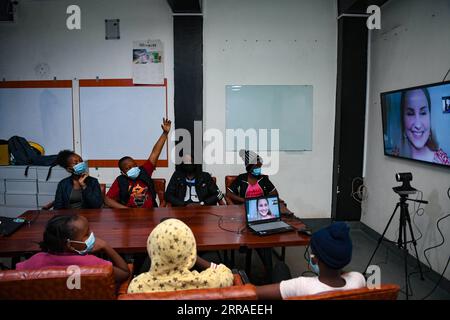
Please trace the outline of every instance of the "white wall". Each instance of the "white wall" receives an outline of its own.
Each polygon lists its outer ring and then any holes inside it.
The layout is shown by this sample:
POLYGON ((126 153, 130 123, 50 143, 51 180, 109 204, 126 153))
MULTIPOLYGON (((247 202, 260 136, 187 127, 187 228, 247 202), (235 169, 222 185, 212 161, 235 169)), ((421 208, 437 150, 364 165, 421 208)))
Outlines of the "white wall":
MULTIPOLYGON (((303 217, 330 217, 331 199, 337 57, 337 8, 334 0, 285 0, 276 2, 267 0, 205 0, 204 27, 204 129, 215 128, 225 131, 225 84, 306 84, 314 86, 313 143, 313 152, 281 153, 279 172, 271 177, 282 197, 296 214, 303 217)), ((39 63, 47 63, 51 69, 48 79, 96 78, 131 78, 131 55, 132 41, 150 38, 164 41, 165 57, 165 71, 169 86, 169 117, 173 118, 173 26, 171 12, 166 0, 111 0, 47 1, 21 0, 19 6, 18 23, 14 25, 1 25, 0 30, 0 79, 4 77, 8 80, 25 80, 40 79, 33 69, 39 63), (66 29, 66 9, 69 4, 79 4, 82 11, 82 31, 70 31, 66 29), (104 20, 108 18, 120 18, 121 40, 104 40, 104 20)), ((224 189, 224 175, 241 173, 244 166, 210 165, 205 168, 218 178, 219 188, 224 189)), ((118 169, 101 169, 90 173, 106 183, 111 183, 118 173, 118 169)), ((169 178, 173 169, 171 164, 168 169, 158 169, 155 176, 169 178)))
MULTIPOLYGON (((133 40, 161 39, 164 46, 164 58, 165 76, 168 80, 168 106, 169 118, 173 119, 173 22, 171 10, 166 0, 75 0, 21 0, 18 7, 18 22, 14 24, 0 24, 0 79, 13 80, 30 80, 67 79, 118 78, 132 78, 131 59, 133 40), (67 30, 66 25, 66 8, 73 3, 81 7, 81 30, 67 30), (120 19, 120 40, 105 40, 105 19, 116 19, 120 19), (35 72, 35 68, 40 62, 50 65, 50 74, 45 79, 35 72)), ((119 173, 117 168, 90 170, 91 175, 98 177, 101 182, 110 184, 119 173)), ((158 168, 154 176, 169 179, 174 168, 170 163, 169 168, 158 168)), ((141 146, 150 152, 153 145, 141 146)))
MULTIPOLYGON (((301 217, 330 217, 332 176, 337 58, 337 12, 335 1, 285 0, 276 2, 268 0, 206 0, 204 22, 204 129, 215 128, 225 132, 225 85, 238 84, 306 84, 314 86, 313 107, 313 143, 312 152, 282 152, 280 156, 280 170, 270 178, 278 189, 282 198, 288 203, 288 207, 301 217)), ((237 174, 245 171, 243 165, 219 165, 215 164, 206 166, 207 171, 212 172, 218 177, 219 188, 224 189, 224 176, 228 174, 237 174)))
MULTIPOLYGON (((418 243, 420 259, 424 262, 423 249, 439 243, 441 239, 436 227, 436 221, 450 211, 450 200, 445 193, 450 186, 450 171, 446 169, 399 159, 384 157, 381 109, 380 102, 380 92, 441 81, 450 66, 450 40, 448 33, 450 26, 450 1, 444 0, 423 1, 419 0, 398 0, 388 2, 381 10, 381 30, 372 32, 371 50, 370 83, 368 106, 368 126, 366 168, 365 182, 368 188, 368 198, 363 207, 362 221, 381 234, 399 198, 392 190, 392 186, 398 185, 393 175, 398 172, 413 172, 412 185, 424 192, 424 199, 431 201, 425 208, 425 215, 416 217, 415 221, 424 236, 418 243)), ((450 254, 450 218, 441 222, 441 228, 446 240, 445 245, 428 253, 434 270, 441 273, 450 254)), ((397 216, 388 235, 391 240, 396 239, 396 230, 398 230, 398 216, 397 216)), ((450 268, 446 272, 446 277, 450 279, 450 268)), ((410 210, 411 216, 414 211, 411 203, 410 210)), ((416 230, 416 237, 420 236, 416 230)))

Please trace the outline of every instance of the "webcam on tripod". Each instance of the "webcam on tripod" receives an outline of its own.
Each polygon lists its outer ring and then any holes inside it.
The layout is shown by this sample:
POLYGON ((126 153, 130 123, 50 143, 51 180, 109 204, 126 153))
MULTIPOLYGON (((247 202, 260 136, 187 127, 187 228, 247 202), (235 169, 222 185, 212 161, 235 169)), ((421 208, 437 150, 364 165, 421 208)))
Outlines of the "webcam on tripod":
POLYGON ((413 178, 412 173, 408 172, 406 173, 397 173, 395 176, 397 182, 402 182, 402 185, 393 188, 394 192, 398 193, 399 195, 403 196, 416 193, 417 189, 413 188, 410 183, 411 182, 413 178))

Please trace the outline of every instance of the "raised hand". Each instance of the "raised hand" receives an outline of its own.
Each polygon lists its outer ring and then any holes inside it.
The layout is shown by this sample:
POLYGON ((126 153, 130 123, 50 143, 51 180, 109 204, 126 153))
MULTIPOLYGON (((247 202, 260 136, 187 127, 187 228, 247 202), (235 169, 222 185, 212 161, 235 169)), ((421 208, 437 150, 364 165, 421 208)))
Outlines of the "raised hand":
POLYGON ((164 133, 168 134, 171 128, 171 120, 164 118, 163 117, 163 122, 161 126, 162 129, 164 133))

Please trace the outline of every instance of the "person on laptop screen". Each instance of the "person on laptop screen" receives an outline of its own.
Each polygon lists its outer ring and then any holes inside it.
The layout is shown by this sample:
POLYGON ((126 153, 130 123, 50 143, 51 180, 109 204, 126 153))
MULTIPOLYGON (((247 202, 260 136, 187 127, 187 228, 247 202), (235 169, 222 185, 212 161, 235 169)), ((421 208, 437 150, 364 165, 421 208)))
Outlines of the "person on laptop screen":
POLYGON ((260 198, 253 200, 248 200, 247 205, 249 206, 248 211, 250 212, 249 217, 249 222, 260 221, 258 220, 274 219, 279 217, 278 205, 278 201, 276 196, 272 197, 264 198, 260 198))

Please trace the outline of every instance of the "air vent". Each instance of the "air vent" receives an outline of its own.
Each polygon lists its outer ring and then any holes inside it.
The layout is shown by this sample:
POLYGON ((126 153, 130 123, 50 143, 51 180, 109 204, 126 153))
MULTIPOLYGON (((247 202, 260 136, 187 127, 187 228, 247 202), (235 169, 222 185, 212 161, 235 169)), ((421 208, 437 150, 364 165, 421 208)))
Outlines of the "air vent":
POLYGON ((16 11, 16 7, 18 3, 17 1, 9 0, 0 0, 0 22, 12 23, 15 22, 16 11))

